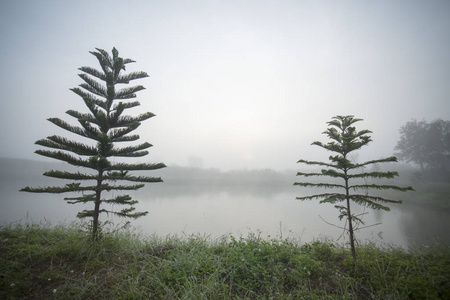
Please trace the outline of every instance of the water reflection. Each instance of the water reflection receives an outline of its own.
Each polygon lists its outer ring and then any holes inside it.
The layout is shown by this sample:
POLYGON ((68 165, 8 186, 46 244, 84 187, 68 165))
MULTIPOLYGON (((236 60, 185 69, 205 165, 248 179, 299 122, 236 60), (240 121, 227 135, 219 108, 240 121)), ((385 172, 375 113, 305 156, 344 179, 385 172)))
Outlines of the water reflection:
MULTIPOLYGON (((162 235, 173 234, 205 234, 217 237, 226 234, 241 235, 245 236, 250 232, 261 231, 264 237, 271 237, 290 236, 306 242, 322 238, 328 238, 344 244, 348 239, 346 235, 342 236, 343 230, 329 224, 344 227, 346 223, 338 220, 338 212, 332 205, 320 204, 315 201, 298 201, 294 199, 299 193, 282 193, 265 197, 249 194, 241 194, 222 192, 217 194, 211 194, 207 193, 175 197, 168 201, 160 198, 146 199, 139 204, 139 209, 149 211, 149 216, 135 221, 146 233, 162 235)), ((426 236, 414 233, 420 231, 415 231, 405 218, 416 219, 416 214, 425 212, 422 210, 404 209, 409 206, 395 205, 390 212, 379 212, 367 211, 363 219, 365 223, 362 227, 378 223, 382 224, 371 227, 359 229, 355 233, 359 242, 371 241, 380 244, 393 244, 406 248, 410 246, 426 242, 426 236)), ((366 210, 362 207, 354 208, 355 213, 362 213, 366 210)), ((435 227, 426 227, 431 231, 435 227)))
POLYGON ((401 226, 401 231, 407 241, 408 246, 412 247, 429 244, 438 241, 450 244, 450 234, 449 230, 450 226, 450 214, 448 210, 432 208, 417 204, 411 204, 405 203, 402 210, 402 214, 400 215, 399 226, 401 226))
MULTIPOLYGON (((317 201, 297 201, 294 197, 318 192, 315 190, 301 189, 292 185, 295 180, 295 171, 277 172, 270 170, 223 172, 216 170, 205 170, 189 168, 171 167, 160 174, 166 182, 159 184, 150 184, 141 190, 132 193, 133 197, 140 201, 136 208, 140 211, 149 211, 149 216, 130 222, 141 227, 144 233, 160 235, 206 234, 214 237, 229 234, 246 236, 248 232, 261 231, 262 237, 293 237, 305 242, 321 238, 327 238, 343 243, 348 240, 347 236, 342 236, 343 231, 326 223, 342 226, 346 225, 338 220, 338 212, 332 205, 326 204, 319 205, 317 201)), ((437 239, 450 244, 450 236, 446 229, 450 227, 450 211, 414 204, 406 199, 402 205, 391 205, 392 210, 388 212, 366 210, 362 207, 355 207, 353 211, 357 213, 369 213, 363 216, 366 226, 377 223, 383 224, 356 231, 356 237, 361 243, 369 240, 379 244, 392 244, 404 247, 415 246, 437 239)), ((7 176, 1 177, 0 220, 4 223, 24 220, 28 213, 34 221, 38 221, 44 218, 54 223, 76 221, 75 214, 85 208, 81 205, 67 205, 60 195, 18 193, 19 189, 27 185, 60 185, 61 181, 49 179, 42 176, 42 172, 56 167, 52 165, 18 161, 13 164, 10 160, 7 170, 14 170, 7 176)), ((116 218, 114 222, 123 221, 116 218)))

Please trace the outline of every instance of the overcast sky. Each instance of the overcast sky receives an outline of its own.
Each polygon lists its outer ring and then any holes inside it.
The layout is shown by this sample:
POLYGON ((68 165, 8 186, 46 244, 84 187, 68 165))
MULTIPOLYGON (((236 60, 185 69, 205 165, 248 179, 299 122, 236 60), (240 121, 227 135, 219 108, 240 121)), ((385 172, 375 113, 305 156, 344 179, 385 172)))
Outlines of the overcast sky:
POLYGON ((6 0, 0 2, 1 65, 0 156, 46 160, 34 153, 36 140, 55 134, 78 138, 45 120, 56 116, 72 123, 72 118, 64 113, 71 108, 86 112, 80 97, 69 90, 82 82, 77 75, 81 66, 98 67, 98 62, 89 52, 97 47, 110 51, 115 45, 121 56, 138 61, 127 70, 147 72, 151 77, 136 82, 148 88, 137 95, 141 106, 131 112, 151 111, 158 116, 142 123, 139 133, 142 140, 154 145, 145 161, 181 165, 192 165, 224 169, 297 168, 297 159, 327 160, 329 153, 310 145, 314 140, 327 141, 323 133, 331 116, 352 114, 365 120, 357 124, 359 129, 371 129, 373 141, 357 159, 374 159, 391 155, 399 137, 398 129, 413 118, 431 121, 438 118, 450 120, 450 0, 402 1, 186 1, 38 1, 6 0))

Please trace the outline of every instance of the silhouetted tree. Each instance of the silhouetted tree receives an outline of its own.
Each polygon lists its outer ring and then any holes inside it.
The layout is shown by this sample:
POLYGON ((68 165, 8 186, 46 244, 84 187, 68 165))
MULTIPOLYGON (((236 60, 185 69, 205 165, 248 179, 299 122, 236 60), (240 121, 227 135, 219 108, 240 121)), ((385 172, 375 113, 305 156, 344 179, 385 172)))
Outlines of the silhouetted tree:
POLYGON ((359 149, 372 141, 369 135, 372 132, 368 130, 357 131, 353 124, 363 119, 357 119, 351 116, 339 116, 333 117, 331 121, 326 123, 330 126, 324 133, 331 141, 326 144, 316 141, 311 144, 333 152, 337 154, 329 157, 330 163, 304 160, 299 160, 298 163, 303 163, 309 165, 318 165, 326 168, 322 169, 320 173, 310 173, 298 172, 296 176, 303 176, 307 177, 316 176, 330 176, 328 177, 339 179, 341 183, 325 183, 295 182, 294 185, 305 187, 313 187, 329 189, 339 189, 343 192, 329 193, 325 193, 302 197, 297 197, 298 200, 305 200, 322 199, 319 203, 327 203, 336 204, 335 206, 340 212, 339 219, 345 218, 348 223, 348 230, 350 241, 352 255, 356 259, 354 228, 355 223, 363 223, 360 217, 351 213, 351 201, 364 206, 377 210, 381 210, 390 211, 389 207, 385 206, 386 203, 400 203, 402 201, 386 199, 382 197, 374 196, 368 194, 368 190, 390 190, 404 191, 413 190, 412 187, 399 187, 392 185, 367 184, 366 178, 386 178, 391 179, 399 174, 396 172, 386 172, 374 171, 358 173, 358 169, 371 165, 388 162, 398 162, 395 156, 386 158, 368 161, 363 163, 353 163, 349 158, 350 153, 359 149), (366 194, 359 194, 355 192, 365 190, 366 194), (358 182, 358 179, 364 179, 364 183, 358 182), (344 201, 344 205, 338 204, 344 201))
POLYGON ((400 128, 401 137, 394 149, 399 151, 395 153, 401 161, 412 162, 419 164, 422 170, 429 168, 435 169, 440 168, 448 168, 450 164, 450 121, 446 121, 439 119, 429 123, 423 120, 419 122, 415 120, 410 121, 400 128))
POLYGON ((112 57, 104 50, 96 48, 97 52, 90 52, 98 59, 102 71, 89 67, 81 67, 82 74, 78 74, 85 82, 71 90, 82 98, 89 111, 84 113, 68 109, 67 114, 76 119, 81 126, 73 126, 58 118, 49 118, 48 120, 59 127, 84 138, 94 141, 94 145, 85 144, 59 136, 54 135, 37 141, 36 144, 58 150, 36 150, 37 154, 63 161, 75 166, 90 169, 92 172, 72 172, 53 170, 43 173, 46 176, 73 181, 61 187, 41 187, 35 188, 25 187, 20 191, 39 193, 55 193, 82 192, 81 196, 64 198, 70 204, 92 202, 94 206, 92 210, 84 210, 78 213, 77 218, 92 218, 92 229, 93 239, 97 238, 99 227, 99 213, 113 214, 122 217, 137 218, 145 215, 149 212, 135 212, 133 205, 138 202, 127 195, 118 195, 104 198, 104 192, 127 190, 135 190, 141 188, 144 184, 133 184, 127 185, 111 184, 117 181, 146 182, 162 182, 160 177, 136 176, 130 175, 129 171, 153 170, 165 167, 164 163, 149 164, 145 163, 131 164, 111 162, 110 157, 142 157, 148 154, 147 149, 153 145, 146 142, 138 145, 120 147, 118 143, 137 141, 139 136, 131 133, 140 126, 141 122, 154 116, 150 111, 136 116, 123 115, 125 110, 141 105, 138 101, 128 101, 136 97, 136 92, 145 89, 140 85, 118 89, 119 84, 128 84, 133 80, 149 77, 146 72, 133 72, 126 74, 122 74, 126 65, 134 60, 121 58, 116 48, 112 48, 112 57), (118 211, 102 208, 101 204, 128 206, 118 211), (94 184, 81 184, 86 181, 94 184))

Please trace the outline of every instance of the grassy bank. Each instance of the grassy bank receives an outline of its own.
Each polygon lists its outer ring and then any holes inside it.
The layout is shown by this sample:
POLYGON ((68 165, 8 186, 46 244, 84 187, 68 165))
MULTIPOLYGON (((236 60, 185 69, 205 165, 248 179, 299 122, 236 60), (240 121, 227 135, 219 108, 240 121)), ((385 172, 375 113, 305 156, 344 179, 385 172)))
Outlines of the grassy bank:
POLYGON ((0 228, 0 299, 229 299, 450 299, 450 248, 442 245, 408 251, 397 248, 379 248, 373 245, 360 246, 357 250, 358 260, 354 263, 348 250, 327 242, 315 242, 304 245, 290 239, 265 240, 256 234, 241 239, 228 236, 215 240, 202 236, 157 238, 153 237, 142 237, 129 231, 117 230, 104 233, 100 242, 94 243, 79 225, 49 227, 45 225, 6 225, 0 228))

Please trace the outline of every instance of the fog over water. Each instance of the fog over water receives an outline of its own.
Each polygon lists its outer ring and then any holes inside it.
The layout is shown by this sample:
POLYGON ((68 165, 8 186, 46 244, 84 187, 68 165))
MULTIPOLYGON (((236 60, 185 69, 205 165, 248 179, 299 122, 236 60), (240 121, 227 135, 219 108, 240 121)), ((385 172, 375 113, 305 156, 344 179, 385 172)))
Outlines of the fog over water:
MULTIPOLYGON (((69 90, 82 83, 78 68, 85 66, 99 68, 97 59, 89 53, 97 47, 109 51, 116 46, 121 57, 134 59, 136 63, 127 65, 127 72, 144 71, 151 77, 135 81, 147 88, 136 95, 141 106, 131 109, 130 116, 152 111, 157 116, 146 121, 134 132, 140 135, 140 141, 153 144, 148 156, 126 162, 164 163, 170 167, 146 175, 162 177, 165 182, 148 186, 133 194, 139 202, 137 210, 149 210, 149 215, 134 222, 147 234, 189 234, 196 233, 218 236, 229 233, 237 235, 259 230, 265 235, 291 235, 306 241, 324 236, 336 240, 343 231, 326 223, 338 224, 338 211, 331 205, 295 201, 295 197, 317 192, 293 187, 299 159, 325 162, 330 154, 310 145, 314 141, 325 141, 326 122, 336 115, 352 115, 365 120, 356 124, 358 130, 371 129, 373 142, 352 157, 357 162, 392 156, 400 136, 399 129, 412 119, 432 121, 436 119, 450 120, 450 38, 450 1, 373 1, 279 0, 218 1, 214 0, 92 1, 25 0, 21 1, 0 1, 0 62, 3 71, 0 75, 1 104, 0 115, 0 222, 5 223, 31 218, 35 221, 70 222, 83 207, 65 204, 62 195, 18 193, 23 186, 52 185, 56 183, 40 174, 55 167, 65 171, 67 167, 33 153, 39 147, 33 142, 54 134, 92 145, 92 141, 71 134, 46 120, 55 116, 75 126, 78 122, 64 113, 68 110, 88 112, 81 98, 69 90)), ((392 212, 368 212, 366 225, 382 222, 382 224, 357 231, 357 238, 406 246, 428 242, 436 236, 449 243, 449 181, 411 183, 413 171, 406 169, 397 181, 401 186, 413 184, 418 192, 395 195, 404 200, 404 204, 392 207, 392 212)))
MULTIPOLYGON (((338 219, 338 211, 331 205, 323 204, 319 205, 317 201, 296 201, 295 196, 310 195, 318 190, 294 187, 295 171, 278 172, 271 170, 263 170, 222 172, 218 170, 170 166, 159 173, 166 179, 164 183, 147 184, 145 188, 130 194, 140 202, 136 207, 138 211, 149 211, 148 215, 136 220, 130 220, 132 225, 146 235, 156 235, 160 236, 175 235, 181 236, 195 234, 217 238, 224 235, 245 236, 250 232, 259 233, 265 238, 290 237, 306 242, 316 239, 325 238, 340 243, 345 243, 348 239, 347 235, 342 236, 342 230, 329 224, 344 226, 338 219)), ((18 221, 38 223, 47 220, 53 224, 66 223, 76 220, 76 213, 89 206, 66 204, 61 195, 21 193, 17 191, 28 184, 45 185, 61 184, 61 180, 48 179, 41 175, 44 170, 65 167, 65 164, 20 160, 0 159, 2 169, 14 170, 11 177, 1 176, 0 218, 3 224, 13 223, 18 221)), ((392 244, 406 248, 439 241, 450 243, 450 235, 447 230, 450 225, 450 209, 438 209, 412 201, 409 194, 396 193, 395 196, 405 201, 400 205, 391 205, 391 212, 383 212, 354 207, 354 213, 369 212, 363 218, 367 226, 374 224, 381 224, 356 231, 356 236, 359 242, 371 241, 380 244, 392 244)), ((111 220, 116 224, 124 224, 126 220, 118 218, 108 218, 103 214, 101 221, 111 220)))

